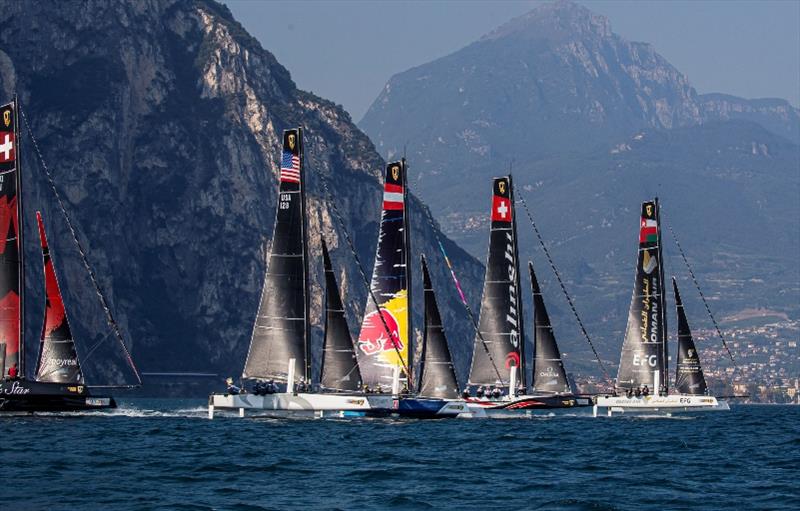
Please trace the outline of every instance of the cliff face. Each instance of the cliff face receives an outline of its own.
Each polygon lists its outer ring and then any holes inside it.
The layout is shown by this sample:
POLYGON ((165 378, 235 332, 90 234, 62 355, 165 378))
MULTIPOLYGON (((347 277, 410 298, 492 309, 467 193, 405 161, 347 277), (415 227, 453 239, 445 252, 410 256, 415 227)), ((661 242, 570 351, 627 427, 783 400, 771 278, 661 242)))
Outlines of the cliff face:
MULTIPOLYGON (((322 180, 327 180, 369 274, 374 256, 381 198, 380 176, 384 163, 371 144, 339 106, 296 88, 287 70, 240 27, 225 8, 210 1, 143 0, 130 2, 100 1, 80 2, 0 2, 0 89, 5 99, 18 90, 22 105, 91 262, 143 372, 201 371, 226 375, 241 372, 262 283, 265 257, 274 223, 281 130, 301 125, 305 132, 312 273, 316 291, 323 279, 319 237, 328 241, 350 315, 351 329, 357 329, 367 291, 323 199, 322 180)), ((51 243, 78 338, 99 326, 95 295, 86 285, 85 273, 30 147, 23 147, 25 162, 26 229, 33 234, 32 209, 42 208, 51 224, 51 243)), ((421 251, 429 255, 452 337, 472 340, 466 321, 433 244, 440 233, 425 220, 422 203, 412 197, 414 263, 421 251)), ((446 240, 470 296, 476 301, 483 269, 478 262, 446 240)), ((35 271, 29 272, 29 338, 37 336, 41 292, 35 271)), ((320 326, 322 292, 312 293, 313 324, 320 326)), ((458 359, 464 359, 471 347, 456 347, 458 359)), ((29 244, 26 255, 37 262, 35 245, 29 244)), ((321 337, 317 330, 314 343, 318 354, 321 337)))

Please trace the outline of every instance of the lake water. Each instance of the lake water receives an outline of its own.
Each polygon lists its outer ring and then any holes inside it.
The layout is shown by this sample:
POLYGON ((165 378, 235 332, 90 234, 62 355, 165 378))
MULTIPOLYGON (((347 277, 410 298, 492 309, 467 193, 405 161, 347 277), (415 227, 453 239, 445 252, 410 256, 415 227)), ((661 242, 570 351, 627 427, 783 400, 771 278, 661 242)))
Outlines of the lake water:
POLYGON ((204 401, 156 400, 128 400, 112 413, 0 417, 0 457, 5 467, 2 489, 3 510, 134 510, 407 509, 524 510, 800 509, 800 406, 733 406, 731 411, 665 418, 555 416, 510 420, 285 420, 220 417, 208 421, 204 401))

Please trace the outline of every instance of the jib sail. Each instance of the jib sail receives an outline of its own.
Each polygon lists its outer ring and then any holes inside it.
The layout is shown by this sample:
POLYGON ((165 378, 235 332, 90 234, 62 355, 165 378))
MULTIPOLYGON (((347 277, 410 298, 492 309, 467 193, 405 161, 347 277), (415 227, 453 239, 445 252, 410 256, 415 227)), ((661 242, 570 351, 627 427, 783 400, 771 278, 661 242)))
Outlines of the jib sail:
POLYGON ((673 277, 672 281, 678 318, 678 346, 675 389, 681 394, 698 395, 704 395, 707 391, 707 387, 699 357, 685 313, 675 278, 673 277))
POLYGON ((654 372, 659 371, 659 384, 665 388, 667 383, 666 364, 666 329, 665 296, 659 210, 657 199, 642 203, 639 234, 638 259, 634 286, 617 379, 617 386, 623 388, 633 388, 654 385, 654 372))
POLYGON ((308 343, 309 331, 308 323, 309 307, 307 292, 308 285, 302 132, 299 128, 284 131, 282 155, 280 169, 278 205, 270 254, 259 307, 252 334, 250 346, 243 374, 244 378, 267 378, 286 381, 289 360, 294 358, 296 374, 310 381, 310 355, 308 343))
POLYGON ((361 378, 355 353, 352 339, 347 322, 344 307, 339 292, 337 283, 326 244, 323 239, 322 246, 326 288, 324 339, 321 374, 321 384, 323 388, 342 390, 360 390, 361 378))
POLYGON ((423 272, 424 292, 424 330, 421 357, 419 396, 430 397, 452 399, 458 398, 459 393, 452 359, 426 262, 423 256, 421 263, 423 272))
POLYGON ((0 349, 4 348, 5 366, 0 368, 4 376, 10 366, 18 365, 18 375, 24 375, 24 352, 22 328, 23 308, 21 295, 24 288, 23 281, 22 242, 20 224, 21 200, 18 158, 18 109, 16 100, 0 107, 0 349))
POLYGON ((46 302, 42 332, 40 340, 40 348, 36 372, 36 380, 43 382, 68 383, 83 384, 84 380, 72 334, 69 325, 53 262, 51 258, 41 214, 37 212, 37 220, 41 243, 44 268, 46 302))
POLYGON ((368 297, 357 346, 359 366, 364 383, 370 386, 382 385, 391 386, 394 368, 399 366, 407 379, 409 375, 409 343, 411 334, 410 295, 410 278, 408 270, 409 242, 407 207, 406 164, 404 160, 388 164, 386 170, 380 231, 370 288, 378 303, 379 311, 372 299, 368 297))
POLYGON ((532 387, 534 392, 571 393, 571 390, 567 376, 546 308, 538 281, 535 274, 532 262, 528 262, 532 288, 534 312, 534 341, 533 374, 533 383, 532 387))
POLYGON ((524 335, 518 266, 517 237, 514 213, 514 198, 511 176, 494 178, 493 185, 490 237, 487 264, 480 311, 479 327, 483 340, 477 335, 474 341, 473 356, 469 379, 469 385, 509 385, 511 367, 517 369, 517 382, 525 388, 523 364, 524 358, 524 335), (498 371, 501 379, 498 383, 498 371), (485 340, 486 346, 481 346, 485 340))

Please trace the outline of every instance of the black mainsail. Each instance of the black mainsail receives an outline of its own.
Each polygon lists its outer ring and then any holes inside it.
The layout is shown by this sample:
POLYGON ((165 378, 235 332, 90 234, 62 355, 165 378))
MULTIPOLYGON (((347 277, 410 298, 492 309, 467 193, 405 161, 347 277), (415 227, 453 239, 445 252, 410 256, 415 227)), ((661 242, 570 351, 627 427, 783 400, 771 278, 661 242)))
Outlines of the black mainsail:
POLYGON ((524 370, 520 369, 524 363, 524 334, 518 265, 517 234, 514 213, 514 200, 511 176, 494 178, 493 185, 490 237, 479 323, 480 335, 476 335, 468 385, 509 385, 511 367, 517 368, 517 381, 520 386, 526 387, 524 370), (498 383, 498 371, 501 379, 498 383))
POLYGON ((44 226, 41 214, 37 212, 36 216, 39 230, 44 267, 46 303, 36 373, 36 380, 42 382, 83 384, 84 380, 60 289, 48 245, 44 226))
POLYGON ((0 367, 3 375, 7 374, 7 369, 16 364, 19 376, 24 376, 23 307, 24 274, 23 270, 22 233, 20 228, 21 208, 20 180, 18 160, 18 105, 16 100, 0 107, 0 351, 3 351, 4 367, 0 367))
POLYGON ((533 296, 534 318, 534 351, 532 377, 532 392, 561 393, 572 393, 554 333, 537 278, 535 274, 532 262, 528 262, 533 296))
POLYGON ((326 288, 324 339, 321 372, 321 384, 323 388, 353 391, 360 390, 361 382, 361 377, 357 362, 352 339, 347 322, 346 315, 325 241, 322 239, 322 248, 326 288))
POLYGON ((678 326, 678 345, 675 388, 680 394, 695 395, 706 395, 707 387, 699 357, 685 313, 675 278, 673 276, 672 281, 677 312, 678 326))
POLYGON ((268 378, 283 381, 287 379, 288 361, 294 359, 297 373, 310 383, 309 310, 305 207, 302 132, 300 128, 284 130, 282 155, 280 169, 278 205, 270 254, 259 306, 243 373, 243 378, 268 378))
POLYGON ((659 209, 657 200, 643 202, 640 220, 638 259, 635 281, 616 385, 621 388, 653 387, 655 371, 659 371, 659 387, 667 388, 668 375, 666 370, 667 350, 665 295, 659 209))
POLYGON ((419 395, 423 397, 429 397, 449 399, 455 399, 459 397, 457 381, 451 355, 426 262, 424 256, 421 259, 424 288, 424 329, 421 355, 419 395))
POLYGON ((410 253, 407 210, 407 168, 404 160, 387 164, 386 170, 381 221, 371 284, 371 291, 378 303, 380 314, 373 300, 368 298, 358 341, 357 357, 364 384, 373 387, 378 385, 391 386, 395 368, 400 367, 411 386, 409 375, 411 325, 410 302, 410 275, 408 271, 408 262, 410 253))

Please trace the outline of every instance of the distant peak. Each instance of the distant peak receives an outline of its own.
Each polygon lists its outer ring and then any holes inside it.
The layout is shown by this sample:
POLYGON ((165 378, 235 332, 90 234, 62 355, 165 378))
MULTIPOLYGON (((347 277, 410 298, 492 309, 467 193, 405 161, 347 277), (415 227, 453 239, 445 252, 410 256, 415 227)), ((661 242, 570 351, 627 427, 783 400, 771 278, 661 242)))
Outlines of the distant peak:
POLYGON ((569 0, 559 0, 554 2, 541 5, 525 14, 511 20, 483 37, 482 40, 488 40, 499 39, 511 36, 520 36, 528 38, 559 38, 571 35, 578 36, 610 37, 612 33, 610 23, 606 17, 595 13, 583 6, 569 0))

